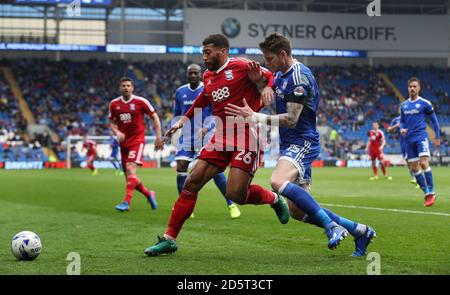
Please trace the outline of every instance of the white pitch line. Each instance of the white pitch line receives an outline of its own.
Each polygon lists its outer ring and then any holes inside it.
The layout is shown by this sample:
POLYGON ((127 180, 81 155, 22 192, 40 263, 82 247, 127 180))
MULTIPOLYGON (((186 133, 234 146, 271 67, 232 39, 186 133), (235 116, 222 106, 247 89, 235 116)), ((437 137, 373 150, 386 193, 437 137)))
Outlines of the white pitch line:
POLYGON ((450 217, 450 213, 433 212, 419 211, 407 210, 399 209, 381 208, 373 207, 359 206, 351 205, 331 204, 322 203, 320 204, 324 206, 337 207, 345 208, 360 209, 370 210, 381 211, 385 211, 401 213, 411 213, 415 214, 432 215, 445 216, 450 217))

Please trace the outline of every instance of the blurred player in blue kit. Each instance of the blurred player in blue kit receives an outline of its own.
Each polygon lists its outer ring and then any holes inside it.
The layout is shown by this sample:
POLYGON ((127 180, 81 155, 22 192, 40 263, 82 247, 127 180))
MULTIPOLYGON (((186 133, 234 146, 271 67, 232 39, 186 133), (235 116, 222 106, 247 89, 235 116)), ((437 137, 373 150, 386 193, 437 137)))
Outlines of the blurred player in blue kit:
POLYGON ((120 145, 117 139, 113 136, 112 135, 109 142, 111 149, 111 154, 109 158, 110 163, 111 162, 115 169, 115 174, 118 175, 124 175, 124 173, 122 170, 121 163, 120 159, 119 154, 120 145))

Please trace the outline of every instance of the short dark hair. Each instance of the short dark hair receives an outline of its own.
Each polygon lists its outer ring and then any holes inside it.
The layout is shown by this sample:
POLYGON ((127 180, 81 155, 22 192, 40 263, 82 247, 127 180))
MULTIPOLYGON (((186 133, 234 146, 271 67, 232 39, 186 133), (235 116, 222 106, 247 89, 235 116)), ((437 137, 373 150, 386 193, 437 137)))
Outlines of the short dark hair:
POLYGON ((273 53, 278 54, 283 50, 289 55, 291 55, 292 49, 291 43, 289 39, 283 35, 282 35, 278 33, 272 33, 271 35, 267 36, 263 42, 259 43, 259 46, 262 51, 268 51, 273 53))
POLYGON ((412 77, 408 80, 407 85, 408 87, 410 83, 412 82, 416 82, 420 85, 418 86, 421 87, 421 84, 420 79, 419 79, 416 77, 412 77))
POLYGON ((127 82, 127 81, 131 82, 131 83, 134 88, 135 85, 134 80, 129 77, 122 77, 119 81, 119 87, 123 82, 127 82))
POLYGON ((230 46, 228 40, 224 35, 220 34, 212 34, 205 38, 202 43, 203 46, 210 44, 213 44, 214 47, 223 48, 227 48, 228 50, 230 46))

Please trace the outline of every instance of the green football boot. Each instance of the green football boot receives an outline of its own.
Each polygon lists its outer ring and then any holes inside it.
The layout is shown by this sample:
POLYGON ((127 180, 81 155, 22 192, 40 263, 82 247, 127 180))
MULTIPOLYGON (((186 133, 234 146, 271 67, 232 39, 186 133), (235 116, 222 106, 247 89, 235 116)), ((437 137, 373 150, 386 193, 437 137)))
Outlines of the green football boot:
POLYGON ((290 216, 288 207, 284 197, 277 194, 277 201, 270 206, 274 209, 274 210, 279 220, 282 224, 286 224, 289 220, 290 216))
POLYGON ((171 254, 177 251, 177 246, 174 240, 168 239, 167 238, 158 236, 158 242, 153 246, 151 246, 145 249, 144 252, 147 256, 158 256, 162 254, 171 254))

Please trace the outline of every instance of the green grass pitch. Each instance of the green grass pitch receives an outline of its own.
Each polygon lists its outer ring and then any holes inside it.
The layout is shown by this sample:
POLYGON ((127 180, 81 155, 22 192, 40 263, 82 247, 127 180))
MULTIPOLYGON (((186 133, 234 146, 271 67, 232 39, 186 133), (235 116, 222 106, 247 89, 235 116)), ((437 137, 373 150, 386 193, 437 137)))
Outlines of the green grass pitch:
MULTIPOLYGON (((143 252, 146 247, 155 243, 157 235, 164 232, 172 206, 177 198, 174 169, 161 169, 141 169, 137 172, 147 187, 157 191, 159 208, 153 212, 139 193, 135 192, 131 212, 117 213, 113 207, 122 200, 124 189, 124 178, 113 174, 113 170, 103 170, 94 178, 87 170, 0 171, 0 274, 65 274, 68 263, 66 257, 69 252, 78 252, 81 257, 81 274, 365 274, 369 262, 364 258, 349 257, 355 246, 350 236, 334 251, 328 250, 326 236, 320 228, 291 219, 287 225, 280 224, 269 206, 240 206, 242 217, 231 221, 224 200, 212 182, 201 191, 195 211, 195 219, 188 219, 178 239, 179 250, 173 255, 147 258, 143 252), (39 234, 43 245, 42 254, 34 261, 16 261, 10 251, 10 242, 13 235, 21 230, 30 230, 39 234)), ((381 254, 381 274, 450 274, 450 168, 433 168, 438 199, 432 208, 423 207, 422 193, 409 183, 409 176, 406 168, 390 168, 393 180, 369 181, 371 169, 321 168, 313 170, 314 179, 312 193, 318 201, 339 214, 374 227, 378 236, 368 250, 381 254), (406 210, 402 211, 377 210, 367 207, 406 210)), ((271 169, 259 169, 254 181, 268 188, 271 169)))

